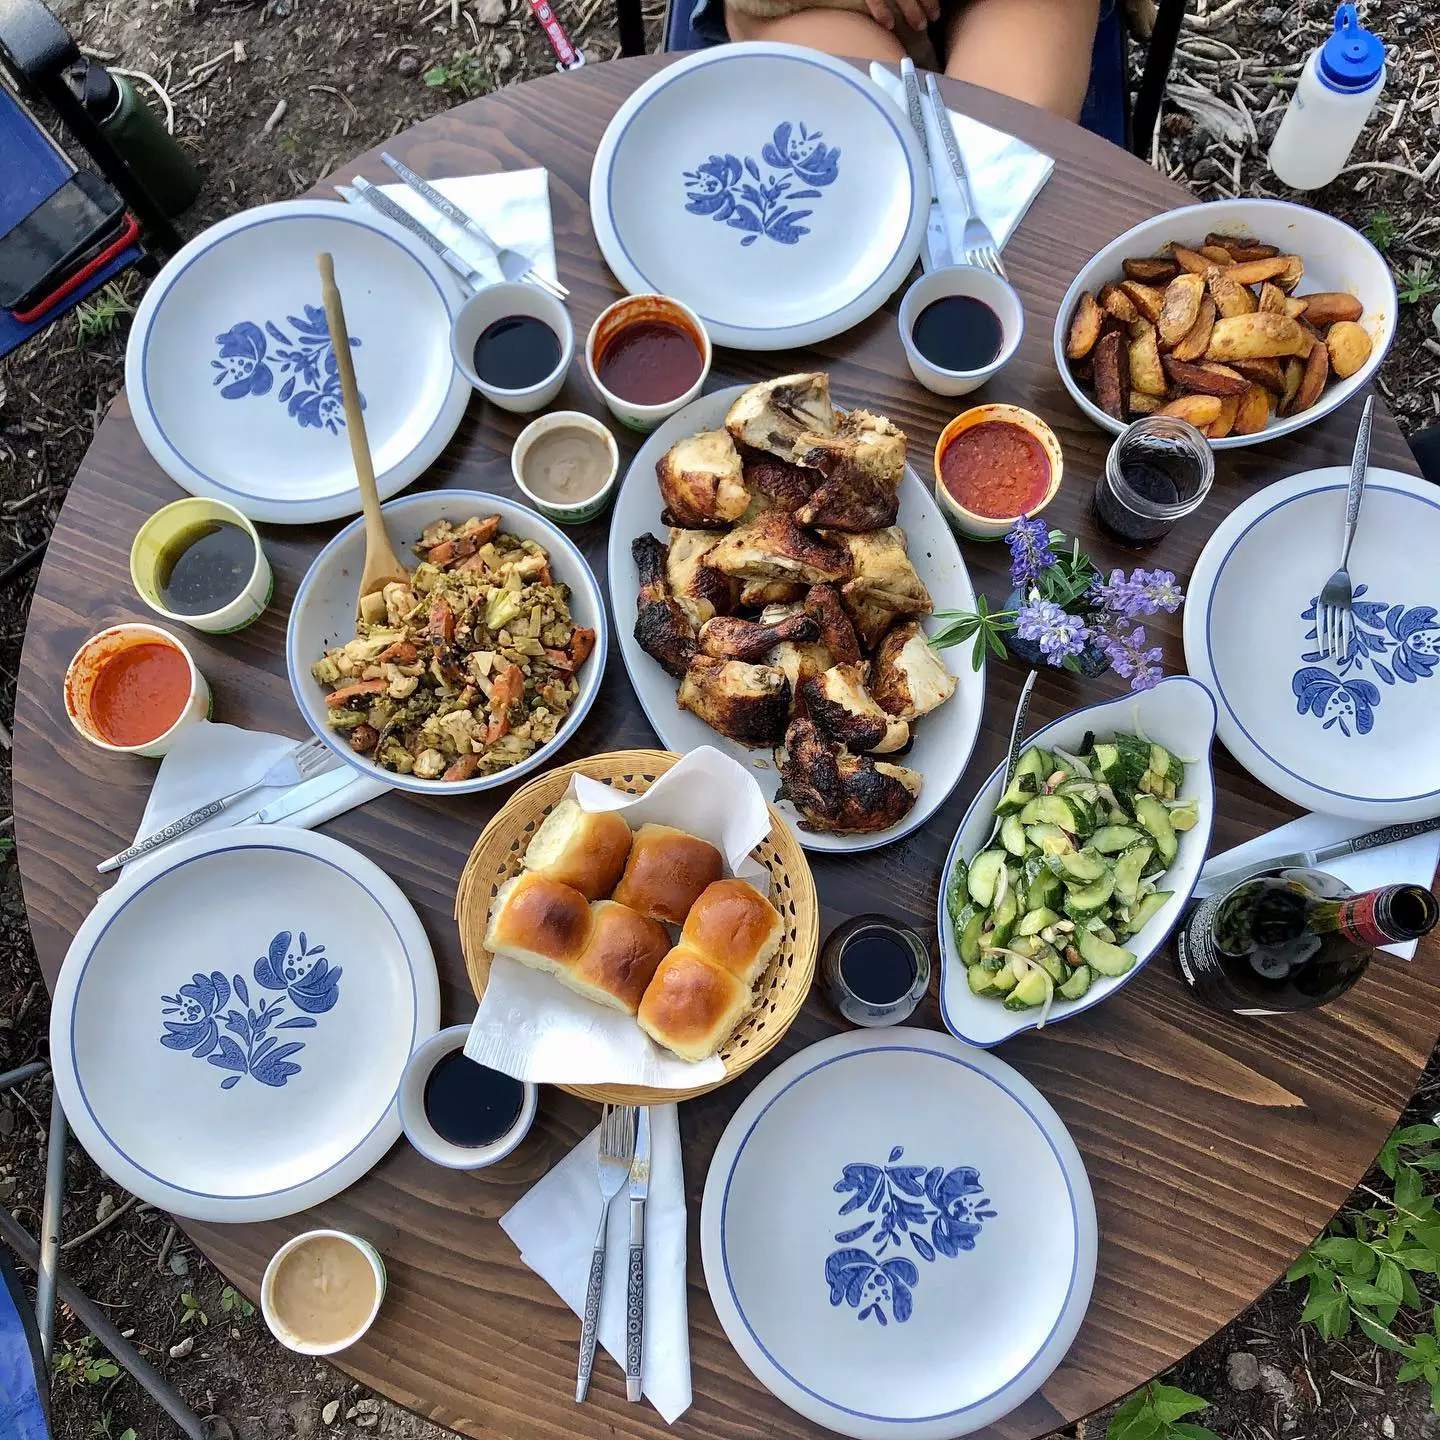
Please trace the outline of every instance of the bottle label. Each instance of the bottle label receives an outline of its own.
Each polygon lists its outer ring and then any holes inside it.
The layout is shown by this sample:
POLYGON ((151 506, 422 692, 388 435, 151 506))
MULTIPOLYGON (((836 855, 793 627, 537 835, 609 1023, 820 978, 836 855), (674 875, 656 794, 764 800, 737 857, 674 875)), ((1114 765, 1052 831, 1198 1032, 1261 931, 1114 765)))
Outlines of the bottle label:
POLYGON ((1233 1009, 1223 968, 1216 952, 1213 940, 1213 929, 1215 917, 1224 895, 1215 895, 1201 902, 1177 932, 1176 941, 1177 962, 1183 978, 1198 996, 1217 1008, 1228 1010, 1233 1009))
POLYGON ((1336 928, 1341 935, 1359 945, 1370 947, 1389 943, 1395 938, 1387 933, 1377 917, 1377 906, 1385 891, 1377 890, 1354 895, 1341 902, 1336 928))

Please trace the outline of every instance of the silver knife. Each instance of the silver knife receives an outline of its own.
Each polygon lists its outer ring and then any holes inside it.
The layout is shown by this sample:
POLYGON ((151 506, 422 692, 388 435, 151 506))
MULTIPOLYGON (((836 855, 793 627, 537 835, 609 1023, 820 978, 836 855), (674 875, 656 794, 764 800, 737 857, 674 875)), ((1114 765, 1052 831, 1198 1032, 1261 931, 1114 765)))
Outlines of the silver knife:
POLYGON ((446 197, 423 177, 388 152, 381 151, 381 160, 413 190, 424 198, 435 210, 493 251, 499 248, 484 229, 464 210, 446 197))
POLYGON ((929 263, 926 270, 951 265, 953 257, 938 196, 937 180, 926 130, 919 81, 913 60, 906 57, 900 61, 900 72, 904 89, 906 106, 910 121, 926 159, 931 194, 925 242, 929 263))
POLYGON ((1256 874, 1277 869, 1312 868, 1326 861, 1396 843, 1440 830, 1440 817, 1423 821, 1395 824, 1345 840, 1333 842, 1309 851, 1296 852, 1262 860, 1211 876, 1202 871, 1195 898, 1222 893, 1256 874))
POLYGON ((651 1157, 651 1133, 648 1107, 640 1106, 638 1112, 635 1150, 630 1173, 630 1238, 627 1283, 625 1366, 627 1401, 638 1402, 642 1397, 642 1367, 644 1311, 644 1230, 645 1204, 648 1197, 651 1157))
POLYGON ((465 282, 473 291, 482 288, 489 282, 457 252, 447 246, 422 223, 377 187, 357 175, 353 180, 353 187, 347 195, 347 187, 335 187, 346 199, 352 193, 397 224, 409 231, 440 256, 465 282))
POLYGON ((276 823, 330 796, 361 777, 360 772, 343 763, 336 768, 294 787, 269 805, 237 822, 238 826, 271 824, 276 823))

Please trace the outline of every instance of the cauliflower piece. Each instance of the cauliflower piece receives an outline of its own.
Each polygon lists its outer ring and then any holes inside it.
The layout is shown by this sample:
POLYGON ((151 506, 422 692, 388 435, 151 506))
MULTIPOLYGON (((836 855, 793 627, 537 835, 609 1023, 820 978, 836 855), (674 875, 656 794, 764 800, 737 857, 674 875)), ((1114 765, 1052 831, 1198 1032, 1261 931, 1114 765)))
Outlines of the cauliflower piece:
POLYGON ((413 589, 408 585, 393 581, 383 587, 382 593, 386 617, 391 625, 400 625, 415 606, 415 597, 413 589))
POLYGON ((438 779, 447 767, 446 757, 437 749, 424 749, 414 760, 413 773, 420 779, 438 779))
POLYGON ((383 668, 388 684, 387 693, 391 699, 402 700, 413 694, 419 684, 416 676, 402 674, 398 667, 386 664, 383 668))
POLYGON ((460 709, 448 713, 438 718, 438 727, 446 736, 459 754, 469 753, 478 748, 475 742, 479 739, 475 718, 472 711, 465 709, 460 709))

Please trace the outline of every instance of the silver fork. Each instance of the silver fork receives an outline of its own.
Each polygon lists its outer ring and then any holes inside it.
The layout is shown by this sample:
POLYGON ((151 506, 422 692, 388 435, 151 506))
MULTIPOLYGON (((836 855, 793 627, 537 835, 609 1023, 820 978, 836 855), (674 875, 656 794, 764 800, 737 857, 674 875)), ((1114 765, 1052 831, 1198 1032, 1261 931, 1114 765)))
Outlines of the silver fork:
POLYGON ((319 737, 313 737, 289 751, 271 766, 260 779, 233 791, 181 817, 97 866, 97 872, 108 873, 181 837, 230 807, 237 800, 261 788, 297 784, 319 775, 343 763, 319 737))
POLYGON ((987 224, 980 218, 947 110, 933 73, 926 72, 927 94, 933 107, 947 161, 967 214, 961 238, 960 253, 954 258, 973 267, 985 269, 1003 278, 1007 278, 994 237, 987 224))
POLYGON ((637 1107, 607 1105, 603 1111, 600 1129, 598 1160, 598 1177, 602 1208, 591 1264, 582 1319, 582 1331, 575 1397, 577 1404, 586 1398, 593 1371, 606 1253, 608 1217, 611 1202, 628 1179, 634 1153, 637 1107))
POLYGON ((1325 583, 1318 597, 1316 612, 1317 644, 1321 657, 1343 662, 1353 642, 1352 582, 1347 569, 1348 559, 1355 534, 1366 480, 1374 399, 1373 395, 1366 400, 1357 432, 1347 493, 1342 545, 1339 566, 1325 583))

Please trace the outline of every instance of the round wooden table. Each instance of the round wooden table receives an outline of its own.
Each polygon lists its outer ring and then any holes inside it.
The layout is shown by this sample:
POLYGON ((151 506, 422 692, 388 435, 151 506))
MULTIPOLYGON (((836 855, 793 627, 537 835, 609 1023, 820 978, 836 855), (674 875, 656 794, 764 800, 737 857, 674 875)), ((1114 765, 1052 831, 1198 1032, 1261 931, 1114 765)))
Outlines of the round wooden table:
MULTIPOLYGON (((1271 1021, 1229 1021, 1189 1000, 1164 954, 1120 995, 1073 1021, 1008 1043, 1002 1053, 1039 1086, 1063 1116, 1086 1159, 1101 1221, 1099 1272, 1087 1320, 1066 1360, 1034 1398, 985 1434, 1028 1440, 1111 1401, 1167 1367, 1230 1320, 1278 1277, 1354 1187, 1406 1102, 1440 1028, 1434 941, 1411 966, 1384 958, 1343 1001, 1322 1012, 1271 1021)), ((627 1405, 620 1370, 602 1358, 587 1406, 571 1402, 579 1321, 520 1260, 496 1219, 594 1125, 595 1107, 547 1088, 533 1134, 513 1158, 471 1175, 437 1169, 401 1142, 368 1177, 314 1212, 267 1224, 184 1228, 252 1298, 267 1259, 287 1236, 321 1223, 367 1235, 387 1257, 391 1286, 377 1325, 338 1361, 352 1375, 426 1416, 473 1435, 528 1440, 586 1435, 656 1436, 667 1430, 649 1405, 627 1405)), ((107 882, 92 867, 132 837, 155 766, 114 758, 83 743, 66 722, 60 698, 63 667, 87 634, 117 620, 149 617, 128 583, 128 546, 142 519, 178 492, 145 452, 122 397, 113 406, 72 485, 40 579, 24 650, 16 718, 15 811, 25 896, 42 969, 52 984, 73 933, 107 882)), ((1136 159, 1073 126, 986 91, 945 82, 950 102, 1052 154, 1057 169, 1005 253, 1030 321, 1021 353, 983 398, 1027 404, 1050 420, 1065 447, 1067 481, 1048 518, 1086 540, 1103 568, 1135 559, 1095 536, 1088 497, 1109 441, 1078 414, 1053 370, 1049 337, 1058 300, 1082 262, 1128 225, 1191 198, 1136 159)), ((592 150, 620 102, 667 59, 648 56, 538 80, 463 106, 387 143, 421 173, 436 177, 544 165, 549 171, 557 250, 579 333, 618 292, 592 237, 586 202, 592 150)), ((818 1435, 746 1372, 720 1330, 704 1284, 696 1220, 708 1162, 721 1131, 750 1086, 780 1060, 839 1027, 816 994, 774 1054, 738 1082, 681 1108, 691 1229, 689 1292, 695 1402, 672 1432, 687 1437, 818 1435)), ((419 910, 437 954, 446 1024, 466 1020, 475 1010, 451 913, 458 874, 473 841, 506 792, 451 800, 394 793, 325 827, 381 863, 419 910)), ((811 857, 827 929, 856 911, 899 912, 932 936, 938 874, 952 833, 977 783, 999 759, 1024 668, 991 662, 984 728, 965 778, 933 821, 902 843, 866 855, 811 857)), ((714 386, 825 366, 838 399, 884 412, 907 430, 920 471, 952 408, 912 383, 895 329, 896 299, 855 330, 800 354, 716 353, 714 386)), ((275 601, 261 622, 234 637, 186 636, 213 687, 217 719, 303 735, 282 662, 286 614, 300 576, 333 527, 265 530, 276 575, 275 601)), ((1215 487, 1204 508, 1145 557, 1186 577, 1219 518, 1259 486, 1308 467, 1348 462, 1359 402, 1292 439, 1220 456, 1215 487)), ((425 483, 512 492, 507 453, 521 421, 476 402, 425 483)), ((653 742, 614 645, 602 696, 562 759, 653 742)), ((1293 811, 1221 754, 1215 846, 1223 849, 1289 818, 1293 811)), ((1032 726, 1120 687, 1113 675, 1091 682, 1046 669, 1034 695, 1032 726)), ((1004 546, 965 545, 975 583, 997 601, 1009 590, 1004 546)), ((1373 463, 1414 469, 1396 425, 1383 413, 1374 428, 1373 463)), ((607 518, 573 533, 603 575, 607 518)), ((577 367, 559 403, 602 413, 577 367)), ((390 178, 374 151, 336 177, 390 178)), ((1161 624, 1172 669, 1183 664, 1177 624, 1161 624)), ((941 1028, 933 995, 914 1022, 941 1028)))

